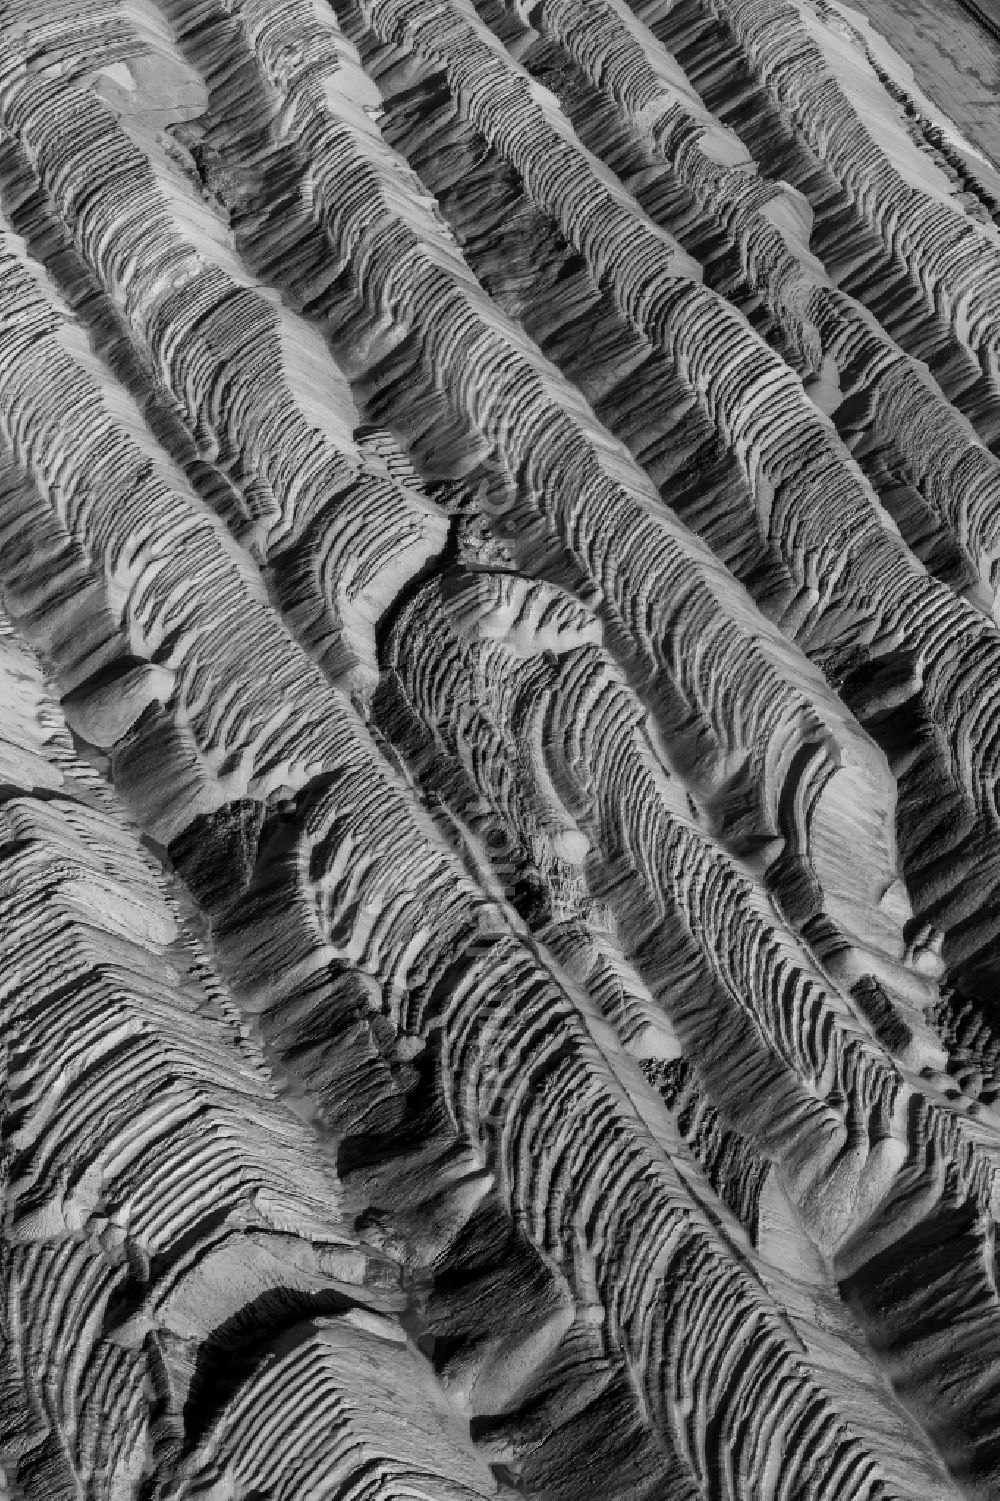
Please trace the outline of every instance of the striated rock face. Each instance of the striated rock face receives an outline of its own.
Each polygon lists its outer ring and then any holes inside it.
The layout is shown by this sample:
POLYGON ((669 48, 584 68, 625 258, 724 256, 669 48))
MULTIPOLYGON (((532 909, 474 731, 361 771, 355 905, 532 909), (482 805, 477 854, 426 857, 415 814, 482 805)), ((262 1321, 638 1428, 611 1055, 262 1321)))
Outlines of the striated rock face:
MULTIPOLYGON (((1000 1320, 994 1216, 1000 1212, 1000 175, 987 135, 964 135, 868 18, 831 0, 0 0, 0 1495, 20 1501, 428 1501, 529 1494, 552 1501, 927 1501, 1000 1496, 1000 1320)), ((990 0, 961 10, 990 44, 990 0)))

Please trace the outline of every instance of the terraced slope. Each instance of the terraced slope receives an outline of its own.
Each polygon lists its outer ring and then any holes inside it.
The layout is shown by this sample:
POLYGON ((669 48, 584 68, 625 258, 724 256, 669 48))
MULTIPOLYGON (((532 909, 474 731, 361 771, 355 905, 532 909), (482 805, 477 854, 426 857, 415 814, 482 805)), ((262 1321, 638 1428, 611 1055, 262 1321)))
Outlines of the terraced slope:
POLYGON ((923 95, 889 45, 840 0, 0 0, 0 1494, 19 1501, 436 1501, 517 1494, 566 1501, 931 1501, 1000 1495, 1000 1314, 995 1245, 1000 1172, 1000 169, 923 95))

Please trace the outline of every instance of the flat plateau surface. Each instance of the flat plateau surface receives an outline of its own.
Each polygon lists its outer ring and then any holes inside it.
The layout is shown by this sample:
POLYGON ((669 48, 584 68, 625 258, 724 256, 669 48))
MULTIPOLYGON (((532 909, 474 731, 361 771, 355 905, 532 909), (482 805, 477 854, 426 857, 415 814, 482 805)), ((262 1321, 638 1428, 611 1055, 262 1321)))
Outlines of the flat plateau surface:
MULTIPOLYGON (((923 0, 915 5, 906 0, 852 0, 852 7, 867 17, 913 69, 918 84, 965 133, 1000 167, 1000 45, 957 0, 923 0)), ((1000 0, 978 0, 979 7, 1000 28, 1000 0)))

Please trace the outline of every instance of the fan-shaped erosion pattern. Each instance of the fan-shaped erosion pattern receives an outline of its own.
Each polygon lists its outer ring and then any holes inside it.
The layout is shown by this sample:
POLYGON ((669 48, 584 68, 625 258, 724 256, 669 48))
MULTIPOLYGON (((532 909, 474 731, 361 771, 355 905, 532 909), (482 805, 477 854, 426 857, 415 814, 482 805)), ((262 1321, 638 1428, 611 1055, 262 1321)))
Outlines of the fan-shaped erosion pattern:
POLYGON ((1000 1323, 995 1224, 1000 1196, 1000 105, 961 93, 954 62, 969 35, 1000 61, 988 0, 958 6, 947 57, 918 55, 945 20, 917 6, 891 46, 888 1, 598 0, 0 0, 0 1495, 15 1501, 750 1501, 946 1501, 1000 1496, 1000 1323))

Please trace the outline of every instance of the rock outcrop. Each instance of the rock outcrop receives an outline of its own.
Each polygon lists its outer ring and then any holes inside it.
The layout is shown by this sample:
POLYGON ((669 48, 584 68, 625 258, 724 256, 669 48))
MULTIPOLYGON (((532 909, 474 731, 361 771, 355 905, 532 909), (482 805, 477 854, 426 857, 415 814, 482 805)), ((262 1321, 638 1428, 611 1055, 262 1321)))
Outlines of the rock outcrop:
POLYGON ((993 1215, 1000 1214, 1000 803, 1000 171, 925 99, 887 41, 835 0, 92 0, 0 0, 0 1492, 20 1501, 361 1501, 532 1495, 551 1501, 937 1501, 1000 1491, 1000 1318, 993 1215))

